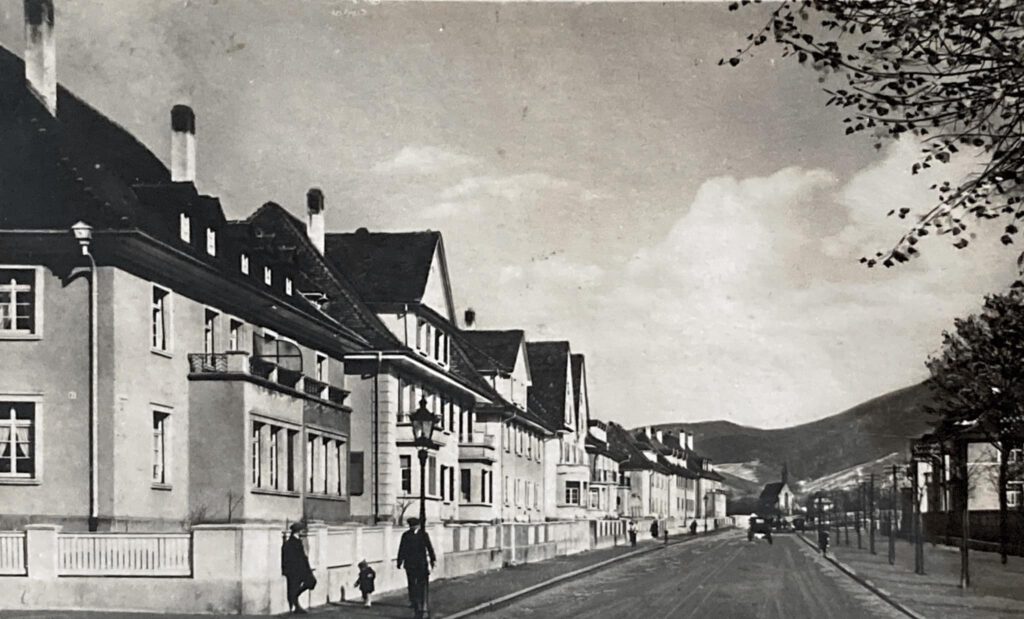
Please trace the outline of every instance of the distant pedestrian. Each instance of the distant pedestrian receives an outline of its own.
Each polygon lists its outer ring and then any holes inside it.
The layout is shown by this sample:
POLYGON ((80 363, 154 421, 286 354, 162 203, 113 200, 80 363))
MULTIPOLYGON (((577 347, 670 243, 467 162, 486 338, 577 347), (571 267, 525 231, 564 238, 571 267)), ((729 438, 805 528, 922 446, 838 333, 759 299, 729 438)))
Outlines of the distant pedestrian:
POLYGON ((371 607, 371 596, 375 589, 375 579, 376 575, 374 570, 369 566, 366 560, 362 560, 358 565, 359 573, 355 584, 359 589, 362 595, 363 602, 365 607, 371 607))
POLYGON ((422 527, 418 518, 408 518, 409 528, 401 537, 397 561, 397 568, 406 570, 410 606, 414 609, 416 618, 423 617, 426 602, 425 591, 430 571, 435 566, 436 558, 428 533, 422 527))
POLYGON ((316 579, 312 572, 300 535, 305 527, 300 521, 290 525, 290 535, 283 544, 281 553, 282 571, 287 583, 287 599, 289 606, 289 611, 299 614, 306 614, 306 610, 302 608, 299 602, 299 597, 306 591, 314 589, 316 585, 316 579))
POLYGON ((635 521, 630 520, 628 526, 628 533, 631 546, 635 547, 637 543, 637 526, 635 521))
POLYGON ((819 549, 823 556, 827 556, 827 550, 829 543, 829 534, 828 529, 824 526, 820 526, 818 533, 818 541, 819 549))
POLYGON ((689 527, 691 535, 696 535, 697 533, 698 526, 696 520, 693 520, 691 523, 690 527, 689 527))
POLYGON ((659 536, 659 528, 658 521, 654 520, 651 525, 650 530, 651 536, 656 540, 659 536))

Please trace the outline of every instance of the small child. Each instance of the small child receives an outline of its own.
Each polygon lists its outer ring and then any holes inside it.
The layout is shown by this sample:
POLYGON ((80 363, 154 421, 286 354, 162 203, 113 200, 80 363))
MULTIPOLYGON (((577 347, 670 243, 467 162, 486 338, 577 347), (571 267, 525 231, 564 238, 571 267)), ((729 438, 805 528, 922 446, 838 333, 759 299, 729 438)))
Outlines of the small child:
POLYGON ((355 583, 361 592, 365 608, 371 606, 371 595, 375 589, 375 571, 368 565, 367 561, 363 560, 358 563, 359 570, 359 574, 355 583))

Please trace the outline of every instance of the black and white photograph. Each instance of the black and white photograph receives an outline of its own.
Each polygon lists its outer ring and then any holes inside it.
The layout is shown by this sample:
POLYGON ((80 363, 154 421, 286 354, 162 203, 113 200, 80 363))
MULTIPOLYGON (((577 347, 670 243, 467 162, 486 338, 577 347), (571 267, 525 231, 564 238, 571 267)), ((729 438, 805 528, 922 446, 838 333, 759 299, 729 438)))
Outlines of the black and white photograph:
POLYGON ((563 619, 1024 618, 1024 0, 708 0, 575 2, 558 0, 0 0, 0 619, 138 619, 314 615, 329 619, 563 619))

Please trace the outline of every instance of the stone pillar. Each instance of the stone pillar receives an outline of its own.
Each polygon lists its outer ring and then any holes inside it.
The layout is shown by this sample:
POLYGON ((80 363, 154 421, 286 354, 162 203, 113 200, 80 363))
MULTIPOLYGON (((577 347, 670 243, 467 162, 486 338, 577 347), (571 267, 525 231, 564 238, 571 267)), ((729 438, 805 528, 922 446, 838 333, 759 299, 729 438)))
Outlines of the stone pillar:
POLYGON ((307 526, 307 534, 309 558, 311 565, 315 566, 313 570, 314 575, 318 582, 317 588, 302 597, 308 597, 308 606, 313 607, 328 604, 330 591, 330 582, 328 568, 328 528, 326 524, 320 521, 310 521, 307 526))
POLYGON ((26 566, 28 577, 34 580, 55 580, 58 575, 58 535, 63 527, 53 524, 29 524, 24 527, 26 534, 26 566))
POLYGON ((285 582, 281 572, 281 548, 284 538, 281 528, 276 525, 258 524, 215 524, 193 526, 193 578, 198 582, 205 581, 204 588, 209 591, 228 591, 233 593, 223 599, 233 600, 223 608, 215 608, 211 611, 235 614, 276 614, 287 610, 285 582))

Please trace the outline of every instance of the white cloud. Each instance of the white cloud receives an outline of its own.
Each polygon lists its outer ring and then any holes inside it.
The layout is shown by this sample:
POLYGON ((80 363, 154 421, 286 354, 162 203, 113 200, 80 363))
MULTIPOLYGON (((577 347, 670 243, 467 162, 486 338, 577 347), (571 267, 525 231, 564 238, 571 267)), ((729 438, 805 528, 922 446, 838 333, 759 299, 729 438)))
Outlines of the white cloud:
POLYGON ((422 175, 462 168, 475 164, 477 160, 473 157, 432 146, 405 146, 389 159, 376 163, 372 168, 374 172, 385 174, 401 174, 422 175))
POLYGON ((925 258, 894 269, 867 269, 856 261, 868 248, 892 243, 908 222, 884 217, 893 202, 920 208, 930 203, 929 178, 905 180, 915 150, 906 144, 896 144, 879 163, 841 183, 826 169, 786 168, 768 176, 742 179, 724 177, 708 179, 663 238, 612 270, 582 258, 563 255, 500 270, 496 286, 504 295, 482 313, 500 324, 525 326, 533 337, 566 337, 588 354, 595 414, 638 424, 659 421, 723 418, 756 425, 781 426, 836 413, 861 401, 924 378, 924 362, 955 317, 977 309, 985 293, 999 290, 1011 281, 1014 270, 1013 254, 1000 251, 996 240, 982 242, 971 252, 957 252, 941 241, 925 245, 925 258))

